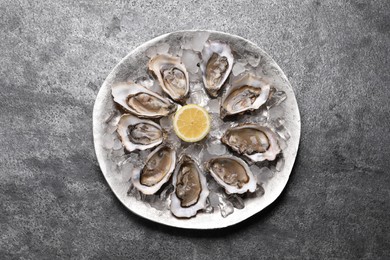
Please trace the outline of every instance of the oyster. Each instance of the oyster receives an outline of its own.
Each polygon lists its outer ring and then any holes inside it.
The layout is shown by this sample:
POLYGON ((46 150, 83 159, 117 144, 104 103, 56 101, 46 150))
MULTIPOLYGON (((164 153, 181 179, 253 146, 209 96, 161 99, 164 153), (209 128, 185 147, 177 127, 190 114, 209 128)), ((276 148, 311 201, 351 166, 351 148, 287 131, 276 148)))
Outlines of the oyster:
POLYGON ((228 77, 232 69, 234 59, 229 45, 225 43, 217 41, 207 41, 202 51, 202 63, 199 65, 202 71, 202 75, 205 88, 209 95, 213 97, 217 97, 219 91, 228 77))
POLYGON ((268 127, 262 126, 255 124, 244 124, 229 129, 225 132, 221 139, 222 142, 227 145, 235 151, 240 154, 244 155, 253 161, 262 161, 266 160, 270 161, 274 160, 281 150, 279 146, 277 137, 275 133, 268 127))
POLYGON ((117 131, 120 137, 122 143, 127 151, 131 152, 135 150, 143 150, 151 148, 161 144, 165 136, 165 134, 161 126, 150 120, 137 118, 137 117, 130 114, 123 114, 120 119, 117 126, 117 131))
POLYGON ((251 74, 245 74, 245 75, 233 81, 231 87, 227 91, 222 99, 221 104, 221 109, 220 114, 222 119, 223 118, 228 115, 232 115, 242 113, 249 110, 253 110, 257 109, 266 102, 269 96, 270 90, 270 85, 265 81, 259 77, 255 76, 251 74))
POLYGON ((170 208, 172 213, 177 217, 184 217, 189 218, 196 215, 199 210, 203 209, 206 205, 206 200, 209 194, 209 191, 207 187, 207 182, 205 176, 201 172, 197 164, 193 159, 186 155, 183 155, 180 160, 178 166, 175 171, 173 177, 173 181, 174 191, 171 196, 171 203, 170 208))
POLYGON ((253 193, 256 189, 256 180, 247 164, 241 159, 234 156, 225 155, 227 156, 221 156, 210 159, 206 164, 206 168, 210 172, 212 176, 220 185, 224 187, 227 194, 237 193, 242 194, 248 191, 253 193))
POLYGON ((170 96, 174 100, 178 102, 183 102, 188 95, 189 89, 189 78, 188 73, 184 65, 181 61, 179 57, 176 57, 164 54, 160 54, 152 58, 149 62, 148 66, 150 71, 156 76, 158 81, 164 92, 170 96))
POLYGON ((176 153, 174 149, 167 145, 163 145, 158 147, 147 157, 145 166, 141 169, 136 170, 133 174, 132 181, 135 187, 141 192, 147 195, 154 194, 161 188, 163 184, 167 182, 175 168, 176 160, 176 153))
POLYGON ((112 95, 116 103, 117 103, 127 111, 139 117, 148 118, 157 118, 168 115, 176 110, 177 106, 167 99, 164 98, 156 93, 149 90, 141 85, 130 82, 125 82, 116 84, 112 88, 112 95))

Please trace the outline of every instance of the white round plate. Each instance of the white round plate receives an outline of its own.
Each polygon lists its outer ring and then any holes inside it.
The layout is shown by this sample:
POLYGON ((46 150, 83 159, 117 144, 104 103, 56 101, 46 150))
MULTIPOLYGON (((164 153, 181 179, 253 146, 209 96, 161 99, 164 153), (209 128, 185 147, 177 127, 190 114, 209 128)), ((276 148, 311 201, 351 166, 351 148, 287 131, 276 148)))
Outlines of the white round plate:
POLYGON ((205 31, 196 30, 192 31, 182 31, 165 34, 143 44, 131 52, 116 65, 103 84, 96 99, 93 112, 93 130, 95 151, 101 170, 110 187, 118 199, 132 212, 149 220, 170 226, 192 229, 213 229, 227 227, 238 223, 259 212, 276 200, 283 190, 287 183, 297 154, 300 137, 300 117, 296 99, 290 84, 284 73, 270 56, 252 42, 234 35, 213 31, 205 31), (152 48, 165 48, 168 44, 172 49, 183 44, 190 44, 195 38, 224 41, 228 43, 234 52, 235 58, 248 56, 256 58, 249 62, 254 65, 253 71, 267 78, 277 89, 285 92, 287 97, 277 108, 271 108, 269 112, 270 118, 283 117, 284 125, 290 136, 286 141, 286 146, 283 150, 284 166, 269 177, 262 185, 265 194, 245 199, 245 207, 241 209, 234 209, 233 213, 226 217, 222 217, 218 209, 211 213, 198 213, 195 217, 188 219, 180 219, 173 216, 169 209, 157 210, 146 203, 128 194, 130 183, 131 170, 117 166, 123 152, 117 139, 113 144, 110 135, 116 135, 112 118, 118 113, 111 95, 111 86, 115 83, 138 78, 147 75, 147 65, 149 58, 146 53, 157 50, 152 48))

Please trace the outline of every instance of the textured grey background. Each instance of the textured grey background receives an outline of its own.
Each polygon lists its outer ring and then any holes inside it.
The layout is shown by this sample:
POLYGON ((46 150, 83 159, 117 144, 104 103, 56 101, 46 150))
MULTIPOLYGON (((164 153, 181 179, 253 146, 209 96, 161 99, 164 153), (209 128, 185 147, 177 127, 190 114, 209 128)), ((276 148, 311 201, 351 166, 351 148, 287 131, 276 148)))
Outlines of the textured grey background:
POLYGON ((0 258, 52 259, 57 258, 178 258, 183 259, 300 258, 373 259, 390 258, 389 184, 390 152, 390 85, 390 1, 385 1, 254 1, 193 1, 189 3, 174 1, 59 1, 2 0, 0 6, 0 258), (99 87, 115 64, 136 46, 158 35, 177 30, 193 28, 218 30, 239 35, 256 43, 270 54, 287 74, 295 90, 302 117, 302 136, 299 154, 290 181, 280 198, 263 212, 232 228, 206 232, 168 228, 142 219, 127 211, 112 194, 101 173, 94 154, 92 135, 92 108, 99 87))

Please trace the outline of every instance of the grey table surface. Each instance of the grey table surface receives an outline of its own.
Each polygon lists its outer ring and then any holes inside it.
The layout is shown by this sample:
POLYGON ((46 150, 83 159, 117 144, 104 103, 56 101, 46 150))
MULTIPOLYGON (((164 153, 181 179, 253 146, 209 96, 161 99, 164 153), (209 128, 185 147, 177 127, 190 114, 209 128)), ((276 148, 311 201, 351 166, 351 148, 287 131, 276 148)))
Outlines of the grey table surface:
POLYGON ((135 1, 131 0, 95 1, 50 1, 2 0, 0 6, 0 259, 43 259, 66 258, 207 259, 289 258, 378 259, 390 258, 390 131, 390 63, 390 1, 385 1, 190 1, 135 1), (172 31, 197 28, 223 31, 241 36, 255 42, 272 56, 288 76, 296 94, 302 118, 302 139, 296 163, 288 185, 278 200, 265 210, 246 221, 230 228, 211 231, 180 230, 153 223, 136 216, 124 208, 111 192, 99 168, 94 152, 92 133, 92 108, 99 88, 110 71, 120 59, 137 46, 154 37, 172 31))

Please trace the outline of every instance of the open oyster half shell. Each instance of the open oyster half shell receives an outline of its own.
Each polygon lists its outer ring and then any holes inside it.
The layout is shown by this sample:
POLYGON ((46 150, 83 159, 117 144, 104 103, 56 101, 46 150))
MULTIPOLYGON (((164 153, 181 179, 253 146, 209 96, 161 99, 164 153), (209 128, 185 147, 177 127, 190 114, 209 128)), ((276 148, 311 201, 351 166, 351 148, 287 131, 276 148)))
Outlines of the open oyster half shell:
POLYGON ((227 194, 231 194, 235 193, 242 194, 248 192, 254 192, 256 189, 256 180, 247 164, 241 159, 237 157, 229 155, 224 155, 211 158, 210 160, 206 162, 205 166, 217 183, 221 185, 225 190, 227 194))
POLYGON ((176 154, 175 149, 167 145, 161 145, 155 149, 152 153, 150 153, 146 160, 145 166, 136 170, 133 174, 132 179, 133 185, 141 192, 147 195, 155 194, 170 178, 175 168, 176 164, 176 154))
POLYGON ((192 158, 187 155, 183 155, 179 161, 173 176, 173 181, 174 191, 171 195, 171 201, 170 210, 176 217, 189 218, 196 215, 199 210, 205 208, 206 204, 206 200, 209 194, 206 178, 200 170, 196 162, 192 158))
POLYGON ((165 54, 161 54, 154 57, 150 60, 148 64, 148 68, 157 79, 161 87, 166 94, 170 96, 173 100, 178 102, 183 103, 187 97, 189 92, 189 78, 188 73, 186 68, 179 57, 177 57, 165 54))
POLYGON ((200 67, 205 88, 209 95, 213 97, 217 97, 219 91, 225 82, 229 75, 232 69, 234 60, 230 46, 228 44, 218 41, 207 41, 204 46, 202 53, 202 61, 200 67))
POLYGON ((154 122, 150 120, 137 118, 136 116, 129 114, 123 114, 120 118, 117 127, 117 131, 119 135, 121 141, 126 150, 130 152, 137 150, 145 150, 156 146, 161 144, 166 135, 161 126, 154 122))
POLYGON ((238 114, 249 111, 257 109, 266 102, 269 96, 271 86, 268 82, 259 77, 255 76, 251 74, 246 74, 234 80, 233 80, 232 84, 226 92, 223 97, 221 103, 220 115, 222 119, 226 116, 238 114))
POLYGON ((118 104, 125 110, 139 117, 146 118, 159 118, 167 115, 177 110, 177 106, 169 100, 150 90, 146 88, 141 85, 131 82, 122 82, 116 84, 112 86, 112 94, 114 101, 118 104))
POLYGON ((238 153, 243 155, 255 162, 262 161, 266 160, 271 161, 275 160, 276 156, 281 152, 277 136, 270 128, 256 124, 247 123, 228 129, 221 138, 221 142, 225 144, 238 153))

